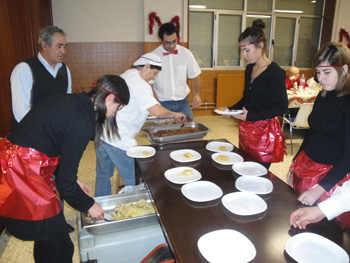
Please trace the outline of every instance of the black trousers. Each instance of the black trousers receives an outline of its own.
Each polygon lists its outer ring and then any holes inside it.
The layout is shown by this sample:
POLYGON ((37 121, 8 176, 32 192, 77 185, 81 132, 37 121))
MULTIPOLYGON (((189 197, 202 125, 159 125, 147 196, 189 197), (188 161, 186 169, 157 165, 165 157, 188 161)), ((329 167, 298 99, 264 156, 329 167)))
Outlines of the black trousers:
POLYGON ((34 258, 36 263, 72 263, 72 259, 74 251, 74 246, 72 242, 66 229, 56 234, 51 238, 47 240, 35 241, 34 244, 34 258))

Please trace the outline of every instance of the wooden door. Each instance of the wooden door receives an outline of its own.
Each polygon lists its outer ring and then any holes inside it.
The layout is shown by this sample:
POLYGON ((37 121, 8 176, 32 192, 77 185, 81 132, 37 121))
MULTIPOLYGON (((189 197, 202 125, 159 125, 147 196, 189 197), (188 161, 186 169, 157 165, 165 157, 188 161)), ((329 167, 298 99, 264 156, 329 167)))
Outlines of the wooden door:
POLYGON ((32 57, 38 53, 38 33, 41 28, 52 24, 51 0, 2 0, 0 3, 0 22, 1 26, 0 35, 0 94, 0 137, 7 135, 11 130, 12 108, 11 103, 10 76, 15 65, 25 59, 32 57))

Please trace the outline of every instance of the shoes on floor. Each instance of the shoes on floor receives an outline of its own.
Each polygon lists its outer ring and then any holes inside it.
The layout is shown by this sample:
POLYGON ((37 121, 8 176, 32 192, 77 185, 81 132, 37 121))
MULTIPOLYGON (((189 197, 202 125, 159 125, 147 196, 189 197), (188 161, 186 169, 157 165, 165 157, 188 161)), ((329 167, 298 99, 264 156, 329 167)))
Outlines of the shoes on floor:
POLYGON ((144 183, 141 183, 141 184, 134 186, 128 185, 130 186, 126 186, 117 193, 119 194, 124 193, 128 193, 140 191, 145 190, 146 188, 144 183))
POLYGON ((67 232, 70 233, 74 232, 75 230, 75 228, 69 224, 68 223, 66 224, 67 228, 67 232))

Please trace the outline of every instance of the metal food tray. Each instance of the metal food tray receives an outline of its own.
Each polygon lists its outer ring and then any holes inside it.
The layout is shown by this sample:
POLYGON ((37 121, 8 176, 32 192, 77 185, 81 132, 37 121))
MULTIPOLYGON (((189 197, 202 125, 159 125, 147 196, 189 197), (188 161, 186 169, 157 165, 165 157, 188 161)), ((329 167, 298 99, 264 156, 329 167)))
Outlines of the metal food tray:
MULTIPOLYGON (((152 214, 138 217, 115 221, 109 221, 109 222, 102 220, 97 221, 87 216, 87 213, 80 212, 79 215, 81 222, 81 226, 85 229, 92 234, 97 235, 133 229, 156 224, 159 224, 157 214, 152 214)), ((114 208, 116 204, 125 204, 131 202, 136 202, 142 199, 144 199, 151 203, 151 199, 147 190, 139 191, 139 192, 119 194, 112 195, 99 197, 95 197, 94 199, 102 208, 105 212, 105 217, 109 212, 113 212, 113 208, 114 208)))
POLYGON ((159 127, 163 127, 163 126, 167 127, 171 125, 178 125, 182 124, 178 121, 174 119, 170 118, 157 118, 153 119, 150 119, 146 120, 145 124, 143 125, 142 130, 146 131, 146 130, 159 127))
POLYGON ((200 123, 194 122, 187 122, 189 123, 185 123, 184 127, 200 128, 201 132, 177 135, 161 137, 155 137, 151 134, 161 130, 175 130, 180 128, 181 124, 178 124, 166 126, 162 126, 149 129, 145 130, 149 139, 151 142, 160 143, 170 142, 177 141, 201 138, 207 135, 207 133, 211 131, 207 127, 200 123))

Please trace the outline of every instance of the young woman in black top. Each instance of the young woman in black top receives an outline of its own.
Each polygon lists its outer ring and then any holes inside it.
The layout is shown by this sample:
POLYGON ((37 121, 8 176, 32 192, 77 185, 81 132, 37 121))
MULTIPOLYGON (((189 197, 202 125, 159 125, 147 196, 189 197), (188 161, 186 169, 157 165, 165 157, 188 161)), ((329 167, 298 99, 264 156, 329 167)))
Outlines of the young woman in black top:
MULTIPOLYGON (((323 46, 316 54, 313 61, 313 66, 316 71, 316 76, 323 89, 319 94, 315 101, 313 109, 309 117, 308 121, 310 128, 293 162, 287 175, 287 181, 301 194, 298 200, 307 205, 313 205, 317 200, 321 201, 327 199, 332 193, 336 186, 340 185, 350 178, 350 77, 349 69, 350 63, 350 51, 344 44, 336 42, 332 42, 323 46)), ((350 226, 349 214, 345 213, 338 219, 350 226)))
POLYGON ((266 39, 263 30, 266 24, 261 20, 255 20, 252 27, 248 27, 239 37, 239 44, 245 58, 249 64, 246 68, 245 73, 245 85, 242 99, 234 105, 225 109, 235 110, 242 109, 243 113, 239 115, 234 115, 235 118, 241 120, 239 134, 239 148, 243 150, 260 162, 268 169, 271 163, 283 161, 283 157, 285 153, 285 144, 277 116, 281 116, 288 111, 288 102, 285 81, 285 71, 279 67, 276 63, 269 60, 266 54, 266 39), (249 137, 253 138, 254 134, 260 134, 255 137, 256 144, 252 143, 249 137), (275 128, 272 132, 268 127, 275 128))
POLYGON ((61 263, 72 262, 74 248, 66 228, 66 222, 61 208, 60 197, 78 211, 87 212, 95 219, 104 219, 103 209, 89 196, 90 188, 76 178, 80 159, 90 139, 99 142, 103 125, 106 125, 110 133, 117 133, 117 125, 114 117, 117 111, 129 102, 129 90, 124 80, 118 76, 112 75, 105 75, 100 78, 94 89, 89 93, 54 95, 38 103, 30 111, 13 130, 8 136, 0 141, 0 163, 1 167, 0 180, 0 214, 4 225, 10 234, 22 240, 34 240, 34 256, 35 262, 54 262, 61 263), (59 162, 59 167, 55 183, 51 177, 59 162))

